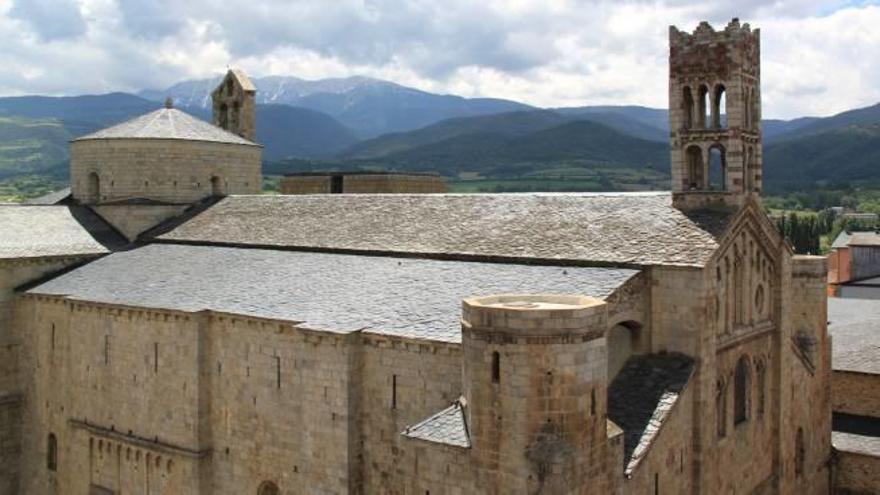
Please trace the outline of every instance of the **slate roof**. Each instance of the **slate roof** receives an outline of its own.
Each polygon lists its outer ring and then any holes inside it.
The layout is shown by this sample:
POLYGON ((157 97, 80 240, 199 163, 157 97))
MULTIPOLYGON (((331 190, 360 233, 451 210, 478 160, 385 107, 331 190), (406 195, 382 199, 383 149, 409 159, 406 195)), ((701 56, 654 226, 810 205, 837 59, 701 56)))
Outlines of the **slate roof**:
POLYGON ((624 430, 624 472, 628 475, 632 473, 646 454, 668 415, 675 405, 681 392, 689 380, 694 368, 693 360, 681 354, 655 354, 630 358, 608 388, 608 418, 624 430))
POLYGON ((832 355, 832 370, 850 371, 874 374, 880 374, 880 300, 840 298, 828 298, 828 329, 833 338, 832 355))
POLYGON ((867 455, 876 457, 880 457, 880 437, 841 432, 837 431, 832 431, 832 445, 837 450, 867 455))
POLYGON ((459 401, 455 401, 451 406, 415 425, 407 428, 402 434, 406 437, 468 449, 471 445, 463 409, 459 401))
POLYGON ((874 232, 856 232, 852 233, 848 243, 849 246, 880 246, 880 235, 874 232))
POLYGON ((161 139, 202 141, 255 146, 259 146, 250 141, 174 108, 162 108, 122 123, 73 140, 76 141, 110 139, 161 139))
POLYGON ((243 70, 237 69, 230 69, 230 71, 235 77, 238 81, 244 91, 257 91, 255 86, 250 79, 243 70))
POLYGON ((121 236, 87 208, 76 206, 47 206, 3 205, 0 209, 0 259, 27 258, 78 255, 100 255, 123 246, 128 243, 121 236))
POLYGON ((847 246, 851 237, 850 233, 845 231, 841 231, 837 237, 836 237, 831 246, 832 249, 841 248, 847 246))
POLYGON ((581 264, 653 265, 664 264, 702 266, 718 246, 717 239, 727 225, 728 213, 698 213, 687 216, 672 206, 670 193, 532 194, 429 194, 262 196, 231 196, 161 236, 160 240, 318 250, 403 254, 424 257, 493 259, 581 264))
POLYGON ((130 251, 115 253, 31 289, 29 293, 65 295, 72 299, 124 305, 190 311, 209 310, 300 322, 307 328, 345 332, 365 329, 369 332, 460 343, 460 304, 464 297, 504 293, 571 293, 604 298, 639 272, 628 269, 537 266, 379 257, 221 247, 153 244, 130 251))
POLYGON ((869 287, 880 286, 880 277, 873 277, 871 278, 863 279, 856 281, 848 282, 843 285, 856 286, 867 286, 869 287))
POLYGON ((31 205, 55 205, 60 204, 68 200, 71 196, 71 190, 69 186, 64 188, 38 197, 25 200, 22 204, 31 205))

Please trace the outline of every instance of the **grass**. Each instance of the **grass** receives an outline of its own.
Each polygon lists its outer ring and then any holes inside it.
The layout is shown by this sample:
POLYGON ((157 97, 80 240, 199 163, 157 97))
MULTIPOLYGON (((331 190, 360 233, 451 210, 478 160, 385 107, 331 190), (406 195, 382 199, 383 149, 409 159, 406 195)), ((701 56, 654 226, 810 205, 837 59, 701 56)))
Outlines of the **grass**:
POLYGON ((24 175, 12 179, 0 181, 0 202, 20 202, 26 199, 37 197, 53 192, 67 186, 66 181, 38 175, 24 175))

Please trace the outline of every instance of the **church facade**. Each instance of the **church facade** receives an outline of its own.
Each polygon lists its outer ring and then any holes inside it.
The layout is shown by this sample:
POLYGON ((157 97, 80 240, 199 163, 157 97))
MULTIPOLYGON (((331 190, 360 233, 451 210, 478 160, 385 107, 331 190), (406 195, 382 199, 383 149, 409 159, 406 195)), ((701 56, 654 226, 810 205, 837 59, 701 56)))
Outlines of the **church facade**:
POLYGON ((168 137, 160 119, 186 119, 167 109, 73 143, 73 206, 44 206, 36 213, 0 206, 0 214, 22 226, 0 267, 36 263, 3 289, 4 387, 0 474, 6 493, 109 494, 251 493, 256 494, 605 494, 684 493, 831 494, 830 342, 826 326, 825 258, 794 255, 761 208, 759 32, 735 20, 718 32, 704 22, 692 33, 670 30, 670 100, 672 192, 575 194, 365 194, 258 196, 259 152, 252 126, 253 92, 242 73, 232 71, 215 92, 213 135, 198 122, 198 138, 168 137), (143 161, 126 168, 99 151, 113 146, 164 149, 162 138, 187 147, 172 170, 143 161), (69 232, 64 238, 25 236, 34 214, 58 216, 69 232), (106 206, 123 206, 142 215, 107 213, 106 206), (223 153, 227 161, 207 160, 201 153, 223 153), (119 178, 135 170, 144 182, 119 178), (49 242, 55 250, 33 248, 49 242))

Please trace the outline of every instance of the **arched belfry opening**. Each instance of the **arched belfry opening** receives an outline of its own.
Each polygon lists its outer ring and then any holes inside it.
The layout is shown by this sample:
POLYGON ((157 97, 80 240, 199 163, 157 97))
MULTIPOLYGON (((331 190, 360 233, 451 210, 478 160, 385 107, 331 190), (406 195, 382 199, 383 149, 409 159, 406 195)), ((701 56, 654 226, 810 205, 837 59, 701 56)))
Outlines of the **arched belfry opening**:
POLYGON ((703 153, 701 147, 694 145, 690 145, 686 151, 687 174, 686 181, 688 190, 699 190, 704 188, 704 170, 703 153))
POLYGON ((693 128, 694 112, 694 100, 692 90, 688 85, 683 88, 684 122, 684 126, 687 130, 693 128))
POLYGON ((232 106, 231 116, 229 120, 230 122, 230 127, 237 130, 240 126, 240 121, 241 105, 239 101, 235 101, 232 106))
POLYGON ((704 129, 708 127, 709 119, 710 117, 708 113, 709 107, 709 88, 705 85, 700 85, 699 90, 698 102, 699 102, 697 121, 697 128, 704 129))
POLYGON ((715 87, 713 98, 712 111, 712 128, 719 129, 727 126, 726 95, 726 90, 724 85, 720 84, 715 87))
POLYGON ((97 172, 90 172, 87 177, 86 194, 86 202, 91 203, 96 203, 100 201, 101 197, 100 198, 101 191, 100 178, 97 172))
POLYGON ((218 116, 219 120, 218 122, 218 126, 224 129, 229 129, 229 110, 228 105, 224 104, 220 104, 218 116))
POLYGON ((727 179, 727 170, 726 151, 724 147, 718 143, 709 148, 709 189, 715 191, 723 191, 727 189, 726 185, 727 179))

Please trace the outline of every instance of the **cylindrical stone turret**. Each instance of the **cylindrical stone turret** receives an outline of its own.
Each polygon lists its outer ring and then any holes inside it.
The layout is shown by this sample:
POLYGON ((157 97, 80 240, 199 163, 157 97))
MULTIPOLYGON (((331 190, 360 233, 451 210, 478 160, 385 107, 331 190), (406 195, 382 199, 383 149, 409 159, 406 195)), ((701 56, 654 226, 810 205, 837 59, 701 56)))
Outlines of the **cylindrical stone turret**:
POLYGON ((607 360, 606 343, 607 310, 605 302, 591 297, 550 295, 498 295, 464 300, 462 321, 463 385, 474 457, 480 469, 495 479, 485 481, 502 493, 579 493, 585 485, 600 494, 607 481, 605 468, 607 360))

